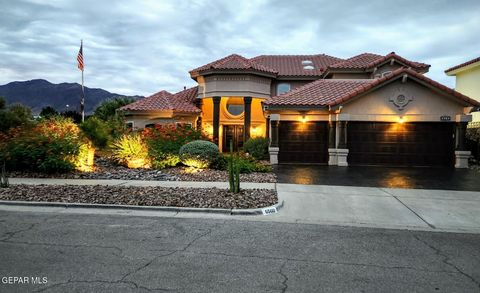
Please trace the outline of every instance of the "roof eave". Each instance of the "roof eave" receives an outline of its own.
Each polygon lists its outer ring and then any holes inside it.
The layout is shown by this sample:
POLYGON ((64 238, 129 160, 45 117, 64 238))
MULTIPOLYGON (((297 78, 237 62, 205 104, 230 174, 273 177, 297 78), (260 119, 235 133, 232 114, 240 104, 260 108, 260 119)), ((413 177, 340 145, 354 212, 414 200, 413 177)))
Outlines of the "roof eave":
POLYGON ((480 66, 480 59, 479 61, 457 68, 444 70, 446 71, 444 72, 449 76, 454 76, 459 73, 464 71, 472 69, 478 66, 480 66))

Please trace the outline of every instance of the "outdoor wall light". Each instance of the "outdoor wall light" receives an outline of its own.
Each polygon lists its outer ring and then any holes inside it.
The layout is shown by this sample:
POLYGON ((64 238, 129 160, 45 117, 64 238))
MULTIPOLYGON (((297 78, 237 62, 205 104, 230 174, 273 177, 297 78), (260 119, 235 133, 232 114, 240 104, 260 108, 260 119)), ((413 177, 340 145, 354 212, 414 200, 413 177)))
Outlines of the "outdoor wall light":
POLYGON ((306 123, 307 121, 306 115, 302 115, 301 120, 299 120, 303 123, 306 123))
POLYGON ((403 122, 404 124, 405 120, 403 116, 400 116, 398 122, 402 124, 403 122))

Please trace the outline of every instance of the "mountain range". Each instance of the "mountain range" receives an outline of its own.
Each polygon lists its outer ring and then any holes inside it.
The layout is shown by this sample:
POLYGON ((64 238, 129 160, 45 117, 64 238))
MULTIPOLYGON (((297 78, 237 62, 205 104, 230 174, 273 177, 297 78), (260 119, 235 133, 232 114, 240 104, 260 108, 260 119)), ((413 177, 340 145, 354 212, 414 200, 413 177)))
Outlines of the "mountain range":
MULTIPOLYGON (((43 79, 36 79, 25 81, 15 81, 4 85, 0 85, 0 96, 6 98, 7 104, 20 103, 29 107, 32 109, 33 114, 38 114, 42 108, 49 106, 53 107, 59 112, 63 112, 69 110, 79 111, 80 107, 81 93, 81 85, 77 83, 65 83, 55 84, 43 79)), ((85 87, 85 113, 91 113, 103 101, 110 98, 123 95, 109 92, 99 88, 91 88, 85 87)), ((141 96, 125 96, 135 98, 141 98, 141 96)))

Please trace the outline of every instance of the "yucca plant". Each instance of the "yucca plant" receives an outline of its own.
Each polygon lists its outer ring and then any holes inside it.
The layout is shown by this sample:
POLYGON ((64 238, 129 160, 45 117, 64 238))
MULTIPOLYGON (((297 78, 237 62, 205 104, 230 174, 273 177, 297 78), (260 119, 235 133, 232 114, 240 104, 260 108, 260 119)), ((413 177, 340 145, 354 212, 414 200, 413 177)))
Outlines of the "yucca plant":
POLYGON ((1 172, 0 177, 0 186, 1 188, 5 188, 9 187, 9 183, 7 174, 6 169, 6 165, 5 160, 3 163, 1 172))

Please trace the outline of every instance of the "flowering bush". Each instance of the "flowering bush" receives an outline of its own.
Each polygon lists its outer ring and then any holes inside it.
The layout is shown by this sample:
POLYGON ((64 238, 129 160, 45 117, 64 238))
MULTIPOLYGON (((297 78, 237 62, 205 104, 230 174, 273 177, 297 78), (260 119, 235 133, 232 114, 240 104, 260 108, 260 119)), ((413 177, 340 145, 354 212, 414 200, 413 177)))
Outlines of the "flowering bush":
POLYGON ((214 162, 219 155, 219 150, 217 146, 213 143, 209 141, 200 140, 196 140, 183 145, 180 149, 179 153, 181 162, 186 166, 198 168, 202 169, 207 168, 214 162))
POLYGON ((21 126, 10 129, 1 139, 0 148, 0 159, 5 161, 8 169, 15 170, 30 170, 48 172, 65 172, 70 171, 78 167, 82 167, 90 161, 87 157, 92 149, 91 143, 81 135, 79 128, 75 125, 71 119, 60 117, 54 117, 44 120, 33 126, 21 126))
POLYGON ((187 143, 196 140, 206 140, 209 138, 200 131, 189 127, 177 126, 171 124, 165 125, 157 124, 152 128, 146 128, 141 132, 148 146, 148 151, 151 161, 153 167, 160 169, 175 166, 180 162, 179 151, 182 146, 187 143))

